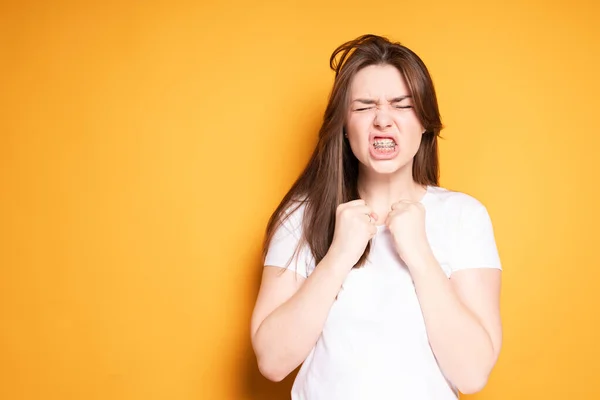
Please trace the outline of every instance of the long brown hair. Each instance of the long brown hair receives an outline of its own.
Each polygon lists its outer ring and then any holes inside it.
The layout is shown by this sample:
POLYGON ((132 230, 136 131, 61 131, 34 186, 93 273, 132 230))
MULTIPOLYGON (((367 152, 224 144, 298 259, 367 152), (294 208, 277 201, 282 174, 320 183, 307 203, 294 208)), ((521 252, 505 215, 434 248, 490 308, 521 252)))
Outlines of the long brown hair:
MULTIPOLYGON (((443 127, 441 122, 434 85, 425 64, 414 52, 399 43, 377 35, 367 34, 340 45, 331 55, 330 66, 335 72, 335 79, 319 133, 317 145, 306 167, 287 193, 268 221, 263 249, 263 261, 276 229, 299 207, 305 205, 302 223, 302 237, 296 251, 304 244, 308 244, 316 265, 324 258, 333 240, 336 210, 339 205, 359 198, 357 186, 359 164, 344 136, 344 126, 349 104, 351 83, 357 72, 370 65, 392 65, 398 69, 405 80, 413 100, 413 108, 425 130, 413 162, 413 178, 416 184, 439 186, 439 167, 437 139, 443 127)), ((356 265, 363 265, 370 251, 370 243, 356 265)))

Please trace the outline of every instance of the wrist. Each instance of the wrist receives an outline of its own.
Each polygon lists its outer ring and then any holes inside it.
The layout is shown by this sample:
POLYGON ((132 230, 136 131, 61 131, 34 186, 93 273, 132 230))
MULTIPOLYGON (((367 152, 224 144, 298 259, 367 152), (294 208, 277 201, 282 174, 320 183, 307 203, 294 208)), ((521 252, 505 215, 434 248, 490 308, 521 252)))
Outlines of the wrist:
POLYGON ((409 269, 418 268, 422 268, 433 263, 437 261, 430 247, 431 246, 423 246, 419 248, 415 248, 411 253, 406 255, 403 259, 405 263, 409 269))
POLYGON ((338 249, 332 246, 324 256, 324 260, 333 268, 338 270, 349 271, 353 267, 356 262, 352 260, 349 256, 342 251, 338 251, 338 249))

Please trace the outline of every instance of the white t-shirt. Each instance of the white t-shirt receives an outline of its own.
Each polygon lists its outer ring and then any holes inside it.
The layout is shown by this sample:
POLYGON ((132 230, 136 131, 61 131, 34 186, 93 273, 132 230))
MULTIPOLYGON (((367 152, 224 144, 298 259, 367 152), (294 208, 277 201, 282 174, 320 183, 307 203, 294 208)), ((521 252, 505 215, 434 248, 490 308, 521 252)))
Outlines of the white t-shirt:
MULTIPOLYGON (((330 311, 321 335, 300 369, 292 389, 292 400, 455 400, 459 397, 456 388, 445 378, 438 365, 429 343, 423 317, 413 283, 407 268, 395 251, 389 230, 379 225, 366 266, 350 271, 330 311)), ((426 208, 426 233, 435 257, 448 278, 454 271, 471 268, 501 268, 490 217, 484 205, 472 196, 430 185, 421 201, 426 208)), ((287 267, 307 278, 314 269, 316 263, 306 245, 288 265, 300 237, 303 208, 299 208, 276 232, 268 250, 265 265, 287 267)))

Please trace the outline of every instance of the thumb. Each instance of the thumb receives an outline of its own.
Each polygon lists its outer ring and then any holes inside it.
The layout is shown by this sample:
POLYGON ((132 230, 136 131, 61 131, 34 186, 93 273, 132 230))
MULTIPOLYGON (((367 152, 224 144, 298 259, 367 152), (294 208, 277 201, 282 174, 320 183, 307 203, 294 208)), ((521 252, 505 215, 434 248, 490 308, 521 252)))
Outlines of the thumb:
POLYGON ((388 226, 389 226, 390 220, 391 220, 392 212, 389 212, 385 220, 385 225, 388 226))

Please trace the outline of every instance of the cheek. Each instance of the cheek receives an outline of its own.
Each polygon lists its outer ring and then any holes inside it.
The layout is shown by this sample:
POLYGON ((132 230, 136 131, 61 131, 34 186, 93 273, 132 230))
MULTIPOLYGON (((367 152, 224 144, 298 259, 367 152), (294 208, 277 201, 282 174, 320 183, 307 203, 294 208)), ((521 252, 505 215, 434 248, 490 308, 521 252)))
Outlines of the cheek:
POLYGON ((351 148, 355 154, 358 153, 364 152, 368 146, 367 140, 369 133, 369 128, 370 124, 369 119, 362 115, 359 116, 355 116, 347 121, 346 126, 346 131, 351 148))
POLYGON ((410 146, 412 150, 412 152, 416 154, 420 146, 420 144, 422 139, 422 135, 420 131, 417 132, 411 135, 410 140, 410 146))
POLYGON ((365 114, 355 115, 348 119, 346 125, 346 129, 349 136, 356 137, 361 135, 368 131, 369 124, 370 124, 369 120, 365 114))
POLYGON ((347 138, 345 139, 349 142, 350 148, 355 157, 362 162, 366 162, 369 150, 368 148, 369 144, 367 139, 369 132, 369 123, 364 121, 364 118, 353 118, 347 122, 346 127, 347 138))
POLYGON ((401 148, 404 148, 405 152, 403 153, 407 156, 414 156, 417 152, 420 146, 422 138, 422 134, 423 128, 417 118, 414 119, 410 118, 398 121, 397 120, 398 127, 400 131, 400 142, 401 148))
POLYGON ((401 132, 403 132, 405 137, 410 138, 409 140, 412 141, 416 140, 420 142, 421 135, 424 129, 419 120, 415 116, 408 118, 403 118, 396 121, 399 127, 401 132))
POLYGON ((418 130, 421 128, 421 124, 413 109, 407 112, 401 112, 396 116, 395 121, 401 129, 408 130, 418 130))

